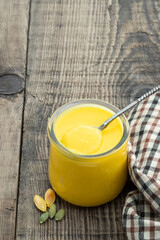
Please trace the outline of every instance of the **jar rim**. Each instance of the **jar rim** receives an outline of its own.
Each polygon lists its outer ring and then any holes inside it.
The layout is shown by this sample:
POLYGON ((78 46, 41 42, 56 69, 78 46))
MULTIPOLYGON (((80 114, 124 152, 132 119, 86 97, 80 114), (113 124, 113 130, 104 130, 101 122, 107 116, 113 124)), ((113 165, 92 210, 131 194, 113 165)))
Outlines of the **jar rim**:
POLYGON ((98 154, 89 155, 87 154, 77 154, 73 153, 66 148, 65 146, 60 143, 56 137, 53 126, 58 116, 65 111, 75 106, 89 104, 98 105, 98 106, 106 108, 116 113, 121 110, 118 109, 118 108, 111 104, 102 100, 92 99, 79 99, 81 100, 76 100, 65 104, 58 108, 51 116, 48 121, 47 129, 48 135, 50 142, 54 142, 61 151, 72 158, 81 158, 81 160, 84 159, 93 159, 105 156, 107 156, 119 150, 122 146, 127 140, 129 136, 129 124, 127 119, 124 114, 119 117, 120 118, 123 125, 123 135, 121 139, 116 146, 109 150, 105 152, 98 154))

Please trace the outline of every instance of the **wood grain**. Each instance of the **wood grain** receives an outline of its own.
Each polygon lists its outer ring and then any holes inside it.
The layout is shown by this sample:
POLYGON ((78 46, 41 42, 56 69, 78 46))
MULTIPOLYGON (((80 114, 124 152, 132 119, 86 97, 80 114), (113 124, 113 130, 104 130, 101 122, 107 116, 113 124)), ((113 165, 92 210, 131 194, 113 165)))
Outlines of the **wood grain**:
MULTIPOLYGON (((0 186, 0 240, 11 240, 15 238, 16 217, 17 203, 18 185, 19 169, 21 140, 22 120, 24 93, 19 94, 13 96, 7 97, 0 95, 0 186)), ((24 79, 25 75, 25 71, 27 39, 28 13, 28 5, 29 1, 27 0, 22 1, 14 0, 4 1, 6 0, 0 0, 0 49, 0 76, 3 76, 7 74, 16 74, 24 79)), ((7 75, 10 76, 10 81, 15 81, 16 75, 7 75)), ((9 91, 15 90, 10 88, 9 91)))
POLYGON ((28 59, 27 68, 26 99, 24 115, 24 129, 19 194, 17 228, 17 239, 36 240, 43 239, 68 240, 85 239, 89 240, 116 239, 125 239, 121 218, 123 205, 126 195, 130 188, 128 184, 122 193, 113 201, 103 206, 95 208, 81 208, 73 206, 58 198, 56 202, 58 208, 62 207, 66 208, 66 216, 63 221, 57 223, 51 220, 42 225, 38 224, 40 214, 34 206, 33 201, 34 194, 44 195, 45 191, 49 186, 47 171, 48 159, 48 150, 49 144, 46 131, 47 120, 53 111, 63 104, 74 99, 87 98, 102 99, 116 105, 121 108, 150 88, 159 83, 160 69, 160 4, 158 0, 139 1, 133 0, 83 1, 66 1, 32 0, 28 59))

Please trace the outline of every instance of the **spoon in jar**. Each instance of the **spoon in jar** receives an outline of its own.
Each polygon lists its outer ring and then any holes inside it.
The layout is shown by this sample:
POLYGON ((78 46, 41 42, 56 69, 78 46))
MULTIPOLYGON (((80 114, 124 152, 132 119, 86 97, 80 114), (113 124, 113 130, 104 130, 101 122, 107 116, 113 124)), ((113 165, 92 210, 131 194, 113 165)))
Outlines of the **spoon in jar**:
POLYGON ((60 142, 72 152, 80 154, 93 154, 98 150, 101 145, 102 141, 102 131, 115 119, 136 105, 143 100, 159 90, 160 90, 160 85, 158 85, 158 86, 149 91, 127 106, 115 114, 98 127, 81 125, 79 126, 74 127, 65 132, 60 142))
POLYGON ((136 105, 140 102, 144 100, 145 99, 159 90, 160 90, 160 85, 157 86, 140 97, 136 100, 125 107, 111 117, 107 120, 101 125, 97 128, 102 131, 104 129, 116 118, 123 114, 124 113, 128 110, 135 106, 136 105))

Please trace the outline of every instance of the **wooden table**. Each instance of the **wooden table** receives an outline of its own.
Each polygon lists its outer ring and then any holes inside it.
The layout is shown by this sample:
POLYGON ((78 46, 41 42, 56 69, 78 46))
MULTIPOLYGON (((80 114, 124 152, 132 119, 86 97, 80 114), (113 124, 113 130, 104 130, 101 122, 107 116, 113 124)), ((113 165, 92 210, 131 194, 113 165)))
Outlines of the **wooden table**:
POLYGON ((160 81, 160 1, 146 0, 106 0, 94 1, 84 0, 80 1, 66 0, 0 0, 0 93, 0 216, 0 240, 20 239, 31 240, 72 240, 79 240, 126 239, 121 220, 123 206, 127 193, 131 188, 129 180, 124 190, 114 201, 97 208, 83 208, 74 206, 57 197, 56 203, 58 208, 64 207, 66 211, 65 219, 59 223, 51 220, 40 226, 39 221, 40 212, 35 208, 33 201, 34 194, 44 195, 46 189, 50 187, 47 172, 49 143, 46 130, 48 117, 61 105, 75 99, 91 98, 105 100, 121 108, 146 91, 157 85, 160 81), (16 94, 5 95, 12 92, 16 94))

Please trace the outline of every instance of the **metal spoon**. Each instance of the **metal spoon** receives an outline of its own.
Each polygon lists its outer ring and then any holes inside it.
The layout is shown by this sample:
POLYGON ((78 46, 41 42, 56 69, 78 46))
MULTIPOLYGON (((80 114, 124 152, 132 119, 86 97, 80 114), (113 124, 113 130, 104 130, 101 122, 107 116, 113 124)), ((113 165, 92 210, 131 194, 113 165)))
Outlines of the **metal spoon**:
POLYGON ((160 90, 160 85, 157 86, 143 95, 133 102, 128 105, 124 108, 115 114, 110 118, 103 123, 103 124, 98 127, 97 128, 101 131, 107 127, 114 119, 118 117, 125 112, 136 105, 140 102, 144 100, 144 99, 148 97, 159 90, 160 90))

